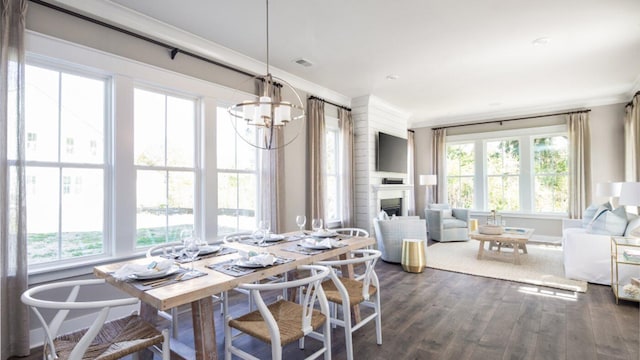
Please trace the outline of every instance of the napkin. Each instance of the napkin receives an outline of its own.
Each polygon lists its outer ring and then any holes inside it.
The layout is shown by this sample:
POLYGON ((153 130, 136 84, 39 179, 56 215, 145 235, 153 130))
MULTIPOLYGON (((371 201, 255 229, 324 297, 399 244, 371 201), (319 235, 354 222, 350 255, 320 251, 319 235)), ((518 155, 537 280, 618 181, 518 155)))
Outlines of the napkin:
POLYGON ((312 236, 321 236, 325 237, 329 236, 333 236, 337 235, 335 232, 324 229, 319 230, 319 231, 312 233, 312 236))
POLYGON ((120 269, 116 270, 113 274, 114 278, 121 280, 125 280, 131 275, 146 276, 154 274, 160 272, 165 272, 169 270, 174 263, 174 261, 169 259, 164 260, 153 260, 143 264, 132 264, 132 263, 123 265, 120 269))
POLYGON ((248 262, 254 264, 265 266, 273 265, 275 258, 272 254, 268 253, 258 253, 254 251, 249 251, 247 252, 240 250, 239 251, 243 259, 248 262))
POLYGON ((303 241, 303 245, 313 246, 314 247, 330 249, 333 246, 332 239, 328 238, 321 239, 309 238, 305 238, 303 241))

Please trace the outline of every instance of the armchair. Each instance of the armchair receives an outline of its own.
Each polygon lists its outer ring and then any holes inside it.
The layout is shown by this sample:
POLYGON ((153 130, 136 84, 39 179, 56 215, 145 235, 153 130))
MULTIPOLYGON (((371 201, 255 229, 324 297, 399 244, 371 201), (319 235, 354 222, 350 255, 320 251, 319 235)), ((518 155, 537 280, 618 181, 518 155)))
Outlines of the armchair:
POLYGON ((430 204, 425 210, 425 217, 427 221, 429 236, 433 240, 441 242, 454 241, 467 241, 468 239, 470 214, 468 209, 452 208, 447 204, 430 204))
POLYGON ((387 220, 381 220, 377 218, 373 219, 375 233, 378 249, 382 253, 381 257, 385 262, 400 263, 402 256, 402 241, 407 238, 425 240, 426 247, 426 223, 424 219, 421 219, 417 216, 407 216, 405 217, 397 217, 387 220))

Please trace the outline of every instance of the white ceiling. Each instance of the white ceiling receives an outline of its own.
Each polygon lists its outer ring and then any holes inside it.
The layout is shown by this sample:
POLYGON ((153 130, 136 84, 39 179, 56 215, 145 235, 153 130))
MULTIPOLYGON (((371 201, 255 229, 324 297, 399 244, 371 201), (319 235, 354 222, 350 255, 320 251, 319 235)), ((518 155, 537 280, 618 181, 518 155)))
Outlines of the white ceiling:
MULTIPOLYGON (((411 115, 413 126, 454 123, 480 119, 563 110, 629 101, 634 92, 640 89, 640 0, 397 0, 270 0, 270 62, 272 67, 332 90, 349 98, 371 95, 411 115), (312 61, 313 67, 302 67, 292 61, 301 58, 312 61), (548 45, 536 46, 532 42, 539 38, 549 38, 548 45), (399 76, 398 80, 387 80, 391 73, 399 76)), ((119 4, 262 62, 266 61, 265 0, 99 0, 57 0, 65 5, 84 7, 84 11, 100 13, 100 7, 88 5, 94 3, 119 4)))

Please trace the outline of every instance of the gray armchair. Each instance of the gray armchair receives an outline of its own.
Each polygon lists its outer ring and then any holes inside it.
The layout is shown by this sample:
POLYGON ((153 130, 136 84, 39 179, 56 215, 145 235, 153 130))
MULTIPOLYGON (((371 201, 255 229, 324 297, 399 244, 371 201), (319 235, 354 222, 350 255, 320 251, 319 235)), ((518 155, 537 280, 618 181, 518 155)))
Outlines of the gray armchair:
POLYGON ((447 204, 430 204, 425 211, 425 215, 427 222, 429 237, 433 240, 441 242, 454 241, 465 241, 469 240, 468 234, 470 215, 468 209, 452 208, 447 204))
POLYGON ((402 258, 402 247, 403 239, 416 239, 425 240, 425 248, 426 246, 426 223, 424 219, 421 219, 417 216, 407 216, 405 217, 397 217, 387 220, 381 220, 377 218, 373 219, 375 233, 378 249, 382 253, 381 257, 385 262, 400 263, 402 258))

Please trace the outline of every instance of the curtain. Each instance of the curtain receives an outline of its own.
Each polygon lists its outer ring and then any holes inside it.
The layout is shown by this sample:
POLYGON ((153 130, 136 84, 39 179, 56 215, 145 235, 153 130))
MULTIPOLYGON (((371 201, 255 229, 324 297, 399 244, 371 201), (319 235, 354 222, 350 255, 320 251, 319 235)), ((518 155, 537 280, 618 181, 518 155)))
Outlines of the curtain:
MULTIPOLYGON (((285 232, 284 187, 284 148, 282 145, 284 141, 284 136, 282 132, 276 130, 274 134, 274 150, 260 150, 259 172, 260 180, 261 218, 270 222, 270 228, 272 233, 285 232)), ((272 84, 270 97, 276 102, 281 101, 281 85, 277 84, 272 84)), ((258 84, 258 94, 263 94, 264 82, 259 81, 258 84)))
POLYGON ((351 227, 355 225, 355 198, 354 149, 354 144, 355 138, 354 129, 351 111, 343 108, 338 108, 338 117, 340 130, 341 158, 340 168, 342 201, 341 208, 343 227, 351 227))
MULTIPOLYGON (((408 144, 408 153, 407 159, 408 179, 407 183, 413 186, 415 175, 414 157, 415 147, 415 134, 412 130, 407 132, 408 144)), ((416 215, 416 208, 415 195, 416 189, 414 185, 413 190, 408 192, 407 201, 407 215, 412 216, 416 215)))
POLYGON ((325 210, 324 205, 324 173, 325 135, 324 101, 309 97, 307 105, 308 112, 307 117, 308 170, 309 178, 307 192, 308 196, 307 203, 308 204, 307 215, 308 223, 311 223, 313 218, 319 218, 324 219, 325 210))
POLYGON ((583 210, 591 203, 591 179, 589 113, 587 112, 578 112, 567 115, 568 128, 569 148, 569 214, 570 218, 581 218, 583 210))
POLYGON ((624 126, 625 142, 625 180, 628 182, 640 182, 640 93, 636 93, 631 102, 626 107, 624 126))
MULTIPOLYGON (((437 182, 435 196, 431 193, 429 197, 432 203, 447 203, 446 174, 445 166, 446 162, 446 129, 434 129, 432 132, 433 138, 432 161, 433 171, 437 176, 437 182)), ((429 185, 425 191, 433 192, 433 187, 429 185)))
POLYGON ((29 354, 29 323, 28 308, 21 303, 20 296, 28 287, 26 232, 26 203, 24 157, 25 153, 24 137, 24 109, 25 52, 24 45, 25 21, 27 9, 27 0, 1 0, 0 37, 0 156, 1 163, 0 170, 0 305, 2 312, 0 319, 0 358, 4 360, 11 356, 25 356, 29 354))

